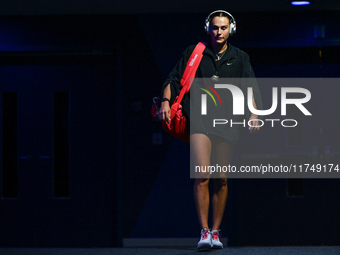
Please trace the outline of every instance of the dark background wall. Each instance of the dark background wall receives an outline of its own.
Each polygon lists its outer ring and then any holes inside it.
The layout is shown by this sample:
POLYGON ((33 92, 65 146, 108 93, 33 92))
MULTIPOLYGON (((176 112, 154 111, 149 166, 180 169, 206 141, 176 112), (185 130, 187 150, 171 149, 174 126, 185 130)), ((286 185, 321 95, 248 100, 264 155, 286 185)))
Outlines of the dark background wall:
MULTIPOLYGON (((208 39, 203 30, 204 20, 210 10, 178 13, 174 12, 97 14, 79 15, 67 14, 17 16, 7 15, 0 17, 1 43, 0 47, 1 99, 1 159, 0 246, 85 246, 120 246, 123 238, 172 237, 196 237, 199 229, 192 197, 192 181, 189 177, 188 164, 189 153, 187 145, 174 140, 162 131, 158 123, 152 121, 149 113, 153 97, 159 93, 162 83, 187 46, 208 39), (64 109, 64 119, 56 119, 56 109, 64 109), (61 158, 67 162, 58 167, 61 158), (60 155, 56 152, 67 150, 66 154, 60 155), (61 93, 65 99, 56 98, 61 93), (59 139, 65 142, 58 146, 59 139)), ((229 181, 230 192, 225 220, 222 227, 223 233, 227 233, 230 245, 339 245, 339 180, 237 179, 229 181)), ((249 53, 257 77, 339 77, 339 12, 327 10, 241 12, 230 9, 237 21, 237 34, 229 39, 231 43, 249 53), (315 25, 325 25, 325 39, 314 39, 315 25)), ((235 162, 269 162, 268 157, 283 154, 291 161, 311 160, 317 149, 316 161, 321 163, 327 146, 331 146, 331 162, 336 162, 340 143, 337 132, 340 124, 336 117, 340 110, 338 101, 339 87, 331 91, 323 90, 315 95, 326 100, 331 95, 335 99, 329 102, 333 111, 323 120, 315 120, 324 124, 313 127, 306 126, 299 135, 307 136, 300 144, 288 144, 289 136, 283 129, 276 132, 262 132, 254 136, 246 135, 237 149, 235 162), (307 132, 312 128, 318 134, 307 132)))

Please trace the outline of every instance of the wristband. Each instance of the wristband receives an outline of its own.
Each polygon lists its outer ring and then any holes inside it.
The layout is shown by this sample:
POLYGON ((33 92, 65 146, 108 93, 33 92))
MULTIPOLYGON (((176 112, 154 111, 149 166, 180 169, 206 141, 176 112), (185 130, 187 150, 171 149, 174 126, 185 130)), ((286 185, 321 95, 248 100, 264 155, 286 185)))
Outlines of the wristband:
POLYGON ((161 102, 163 102, 168 101, 170 104, 170 100, 167 98, 162 98, 161 102))

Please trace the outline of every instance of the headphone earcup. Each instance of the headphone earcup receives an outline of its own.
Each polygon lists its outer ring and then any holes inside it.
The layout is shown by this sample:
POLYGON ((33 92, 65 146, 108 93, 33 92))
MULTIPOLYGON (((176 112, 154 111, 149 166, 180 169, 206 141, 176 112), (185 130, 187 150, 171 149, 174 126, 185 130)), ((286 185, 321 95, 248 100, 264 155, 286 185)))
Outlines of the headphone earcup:
POLYGON ((205 30, 208 34, 209 31, 209 28, 210 24, 209 20, 206 20, 205 25, 205 30))
POLYGON ((229 31, 229 35, 233 35, 234 33, 234 23, 231 23, 230 26, 229 31))
POLYGON ((230 35, 234 35, 236 32, 236 22, 234 19, 233 21, 230 25, 230 30, 229 31, 230 35))

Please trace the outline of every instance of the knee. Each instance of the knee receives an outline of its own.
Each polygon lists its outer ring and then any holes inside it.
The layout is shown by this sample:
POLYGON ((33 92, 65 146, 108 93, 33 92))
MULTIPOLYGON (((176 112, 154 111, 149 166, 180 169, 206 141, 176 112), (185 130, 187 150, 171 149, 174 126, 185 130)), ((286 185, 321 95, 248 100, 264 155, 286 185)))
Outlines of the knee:
POLYGON ((209 184, 209 179, 207 178, 199 178, 195 179, 195 186, 198 187, 198 186, 201 187, 208 186, 209 184))
POLYGON ((220 189, 227 188, 227 178, 222 178, 220 179, 214 179, 214 185, 215 185, 220 189))

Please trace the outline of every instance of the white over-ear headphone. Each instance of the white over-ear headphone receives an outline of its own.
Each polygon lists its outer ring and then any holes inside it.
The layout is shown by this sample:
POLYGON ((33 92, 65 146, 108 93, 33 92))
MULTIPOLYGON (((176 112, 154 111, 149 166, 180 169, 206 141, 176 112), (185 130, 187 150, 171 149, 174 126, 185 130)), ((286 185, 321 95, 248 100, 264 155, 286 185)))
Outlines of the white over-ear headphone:
POLYGON ((228 12, 223 10, 216 10, 209 14, 205 21, 205 31, 209 33, 210 27, 211 16, 216 13, 225 13, 229 17, 230 23, 229 34, 232 35, 236 33, 236 21, 232 15, 228 12))

